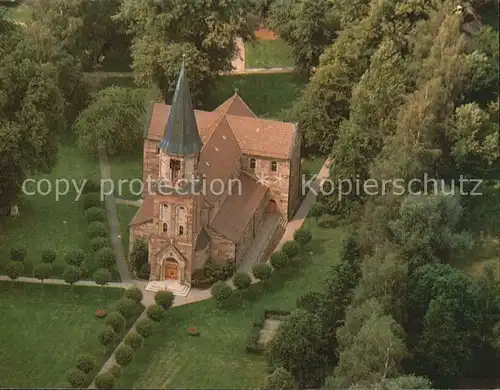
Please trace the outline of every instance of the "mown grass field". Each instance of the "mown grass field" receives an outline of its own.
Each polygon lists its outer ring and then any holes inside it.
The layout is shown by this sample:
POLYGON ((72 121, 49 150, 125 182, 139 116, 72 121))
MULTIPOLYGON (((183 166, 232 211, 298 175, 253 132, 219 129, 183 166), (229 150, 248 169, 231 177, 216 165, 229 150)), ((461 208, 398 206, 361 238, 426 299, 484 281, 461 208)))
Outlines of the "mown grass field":
POLYGON ((254 41, 245 42, 245 68, 251 69, 254 68, 268 68, 291 67, 295 65, 292 48, 280 38, 279 38, 274 40, 270 40, 258 39, 254 41))
POLYGON ((270 291, 256 291, 254 297, 243 301, 240 306, 232 309, 219 309, 213 300, 209 300, 174 308, 170 311, 168 319, 135 355, 134 360, 126 369, 117 383, 118 388, 257 388, 263 385, 262 381, 266 375, 267 365, 264 357, 250 355, 245 350, 248 335, 254 319, 265 309, 293 309, 297 298, 304 292, 322 289, 324 279, 332 265, 338 261, 339 251, 345 230, 341 229, 319 229, 313 220, 309 220, 305 223, 311 228, 313 239, 310 248, 293 274, 285 278, 278 277, 272 281, 270 291), (189 326, 197 326, 202 334, 198 337, 191 337, 186 331, 189 326))
MULTIPOLYGON (((71 185, 67 195, 62 195, 56 200, 55 191, 43 195, 36 190, 36 186, 27 185, 27 190, 34 195, 22 195, 19 204, 20 215, 16 217, 0 217, 0 275, 5 265, 10 259, 10 249, 16 244, 23 244, 27 250, 27 254, 25 274, 31 276, 33 267, 41 261, 41 254, 44 249, 50 249, 56 251, 58 257, 54 265, 54 276, 61 276, 64 266, 64 254, 77 249, 85 250, 88 243, 86 232, 87 227, 81 198, 77 201, 77 192, 71 185)), ((85 179, 100 180, 100 173, 97 158, 90 157, 76 147, 73 140, 67 139, 60 143, 57 164, 50 174, 31 177, 38 183, 45 178, 54 188, 56 180, 64 179, 78 183, 85 179)), ((41 188, 44 194, 48 189, 45 182, 41 188)))
POLYGON ((36 388, 69 387, 65 378, 67 370, 74 368, 77 355, 81 353, 90 353, 96 356, 98 367, 88 377, 87 386, 112 351, 111 347, 105 354, 97 339, 97 334, 104 325, 104 320, 96 317, 95 312, 99 309, 113 312, 115 303, 123 294, 123 289, 107 288, 104 293, 99 287, 74 287, 72 292, 69 286, 45 285, 42 290, 40 285, 6 282, 0 282, 0 289, 0 365, 0 388, 36 388))

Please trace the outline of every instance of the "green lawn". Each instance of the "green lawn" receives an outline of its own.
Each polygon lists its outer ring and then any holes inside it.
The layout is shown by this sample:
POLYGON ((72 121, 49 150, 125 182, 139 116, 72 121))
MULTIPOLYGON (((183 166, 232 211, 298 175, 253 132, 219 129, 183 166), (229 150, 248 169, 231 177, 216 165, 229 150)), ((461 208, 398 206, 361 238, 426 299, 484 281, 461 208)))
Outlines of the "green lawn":
POLYGON ((254 319, 266 308, 293 309, 298 296, 307 291, 318 290, 324 285, 323 281, 331 266, 338 261, 338 253, 344 233, 342 229, 319 229, 313 220, 307 220, 307 225, 311 227, 313 238, 311 246, 312 255, 308 255, 301 259, 302 263, 295 275, 282 280, 277 280, 271 291, 259 291, 254 299, 243 301, 242 307, 225 310, 217 308, 213 299, 175 308, 170 311, 170 317, 157 333, 148 340, 118 381, 117 388, 257 388, 262 385, 262 380, 266 374, 266 363, 264 357, 253 356, 245 352, 246 341, 254 319), (189 336, 185 330, 190 326, 197 326, 202 334, 198 337, 189 336))
POLYGON ((245 42, 245 68, 268 68, 289 67, 293 67, 295 63, 292 48, 280 38, 273 40, 264 40, 260 39, 253 41, 245 42))
MULTIPOLYGON (((64 265, 63 256, 74 249, 86 249, 88 242, 86 234, 87 224, 85 220, 82 203, 76 201, 76 192, 73 187, 67 195, 63 195, 56 202, 55 193, 51 193, 45 196, 38 193, 32 196, 22 195, 19 204, 20 215, 16 217, 0 217, 0 273, 2 273, 5 263, 9 261, 11 246, 21 243, 27 247, 26 274, 31 275, 33 266, 40 262, 41 252, 45 249, 51 249, 56 251, 58 255, 55 265, 54 276, 61 276, 64 265)), ((59 145, 58 163, 49 175, 37 175, 32 178, 36 180, 47 179, 54 186, 57 179, 75 180, 79 182, 83 179, 100 180, 100 174, 97 159, 89 157, 83 152, 79 151, 75 145, 68 140, 59 145)), ((28 187, 29 192, 33 190, 29 185, 28 187)))
POLYGON ((0 346, 0 387, 35 388, 67 387, 65 376, 67 370, 74 368, 76 356, 83 352, 95 354, 98 363, 96 369, 88 376, 87 385, 109 356, 114 348, 108 348, 106 355, 97 339, 97 332, 104 327, 104 319, 98 319, 95 315, 96 309, 103 309, 109 312, 114 310, 114 303, 124 294, 122 289, 106 288, 105 296, 99 287, 75 287, 72 292, 68 286, 45 285, 41 295, 41 285, 4 282, 0 282, 0 346))

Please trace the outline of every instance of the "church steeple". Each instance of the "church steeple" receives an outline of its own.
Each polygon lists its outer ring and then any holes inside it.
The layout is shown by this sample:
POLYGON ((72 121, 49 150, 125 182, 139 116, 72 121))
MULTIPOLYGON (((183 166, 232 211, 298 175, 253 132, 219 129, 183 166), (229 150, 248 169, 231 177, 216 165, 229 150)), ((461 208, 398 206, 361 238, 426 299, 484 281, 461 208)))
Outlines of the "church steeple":
POLYGON ((165 153, 172 156, 190 156, 200 153, 202 146, 202 142, 199 135, 194 111, 192 107, 191 95, 183 61, 174 96, 164 133, 164 137, 158 147, 165 153))

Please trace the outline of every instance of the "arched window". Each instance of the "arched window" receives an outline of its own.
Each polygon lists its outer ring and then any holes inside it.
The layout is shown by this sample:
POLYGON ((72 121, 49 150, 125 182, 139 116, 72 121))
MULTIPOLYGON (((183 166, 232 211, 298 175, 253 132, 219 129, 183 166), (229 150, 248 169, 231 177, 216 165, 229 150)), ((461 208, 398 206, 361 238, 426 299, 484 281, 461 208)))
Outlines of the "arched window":
POLYGON ((182 236, 184 232, 184 230, 183 226, 179 226, 179 236, 182 236))
POLYGON ((255 169, 256 165, 256 160, 255 158, 251 158, 250 161, 250 169, 255 169))
POLYGON ((273 172, 277 172, 278 170, 278 163, 276 161, 272 161, 270 164, 270 170, 273 172))
POLYGON ((163 232, 167 232, 168 228, 168 227, 167 223, 163 223, 163 232))

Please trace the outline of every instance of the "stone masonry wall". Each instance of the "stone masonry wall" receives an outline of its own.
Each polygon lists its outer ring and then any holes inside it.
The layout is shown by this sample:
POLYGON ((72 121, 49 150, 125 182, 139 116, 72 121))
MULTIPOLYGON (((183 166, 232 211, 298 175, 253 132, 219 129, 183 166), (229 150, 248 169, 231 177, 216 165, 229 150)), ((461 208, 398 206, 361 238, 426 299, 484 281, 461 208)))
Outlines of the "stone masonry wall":
POLYGON ((219 234, 212 230, 210 230, 209 233, 212 239, 210 253, 210 257, 213 262, 219 264, 224 264, 230 261, 235 261, 235 244, 223 236, 219 234))

